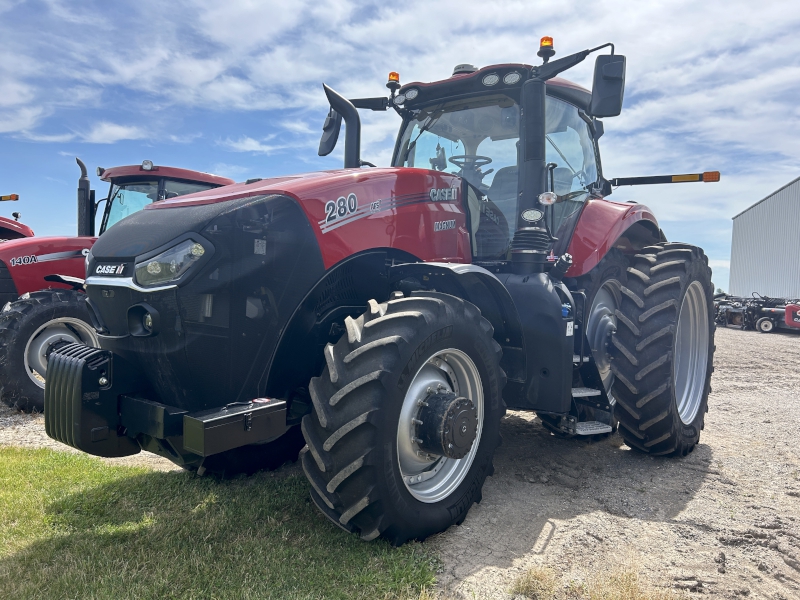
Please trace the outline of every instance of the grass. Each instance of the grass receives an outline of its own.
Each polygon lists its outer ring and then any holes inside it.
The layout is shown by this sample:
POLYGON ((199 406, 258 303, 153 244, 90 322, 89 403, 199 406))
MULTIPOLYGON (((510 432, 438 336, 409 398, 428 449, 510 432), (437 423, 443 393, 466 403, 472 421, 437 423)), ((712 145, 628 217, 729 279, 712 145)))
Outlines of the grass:
POLYGON ((185 473, 162 473, 140 468, 111 466, 91 457, 41 450, 0 448, 0 596, 11 598, 217 598, 426 598, 437 567, 436 559, 421 545, 412 543, 395 550, 383 542, 365 543, 329 523, 309 501, 307 485, 302 476, 263 473, 227 482, 185 473))
POLYGON ((561 579, 554 570, 547 567, 537 566, 526 571, 515 580, 509 592, 514 596, 527 598, 531 600, 676 600, 681 597, 669 590, 656 590, 641 581, 638 574, 629 564, 615 570, 594 575, 586 582, 569 581, 566 585, 561 585, 561 579))

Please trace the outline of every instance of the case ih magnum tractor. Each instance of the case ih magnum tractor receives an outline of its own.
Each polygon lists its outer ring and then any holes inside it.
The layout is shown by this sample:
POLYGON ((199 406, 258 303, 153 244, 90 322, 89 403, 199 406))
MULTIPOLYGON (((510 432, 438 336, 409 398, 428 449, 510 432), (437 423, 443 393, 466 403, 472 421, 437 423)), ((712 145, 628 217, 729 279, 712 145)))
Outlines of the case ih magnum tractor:
MULTIPOLYGON (((78 160, 81 171, 78 190, 78 237, 58 237, 36 238, 28 227, 12 222, 19 227, 10 231, 18 238, 0 244, 0 380, 0 399, 8 405, 25 410, 44 410, 44 381, 49 353, 55 348, 76 342, 97 346, 97 336, 90 323, 83 290, 86 257, 95 240, 95 218, 98 205, 83 163, 78 160)), ((145 160, 142 165, 124 166, 97 170, 98 176, 110 185, 100 228, 101 234, 120 220, 158 199, 164 199, 230 184, 232 180, 214 175, 177 168, 157 166, 145 160)))
MULTIPOLYGON (((604 129, 600 119, 620 113, 626 58, 613 54, 597 58, 592 93, 555 76, 582 61, 592 50, 551 61, 552 40, 546 38, 539 52, 544 65, 503 64, 477 69, 461 64, 449 80, 400 86, 396 73, 389 76, 390 97, 349 101, 326 86, 330 107, 319 154, 333 150, 342 119, 346 122, 345 169, 240 184, 150 205, 101 236, 89 255, 88 301, 101 349, 74 344, 53 351, 49 360, 45 418, 49 436, 91 454, 114 457, 150 450, 198 472, 246 470, 293 456, 305 440, 302 462, 315 504, 334 523, 368 541, 382 535, 395 544, 426 537, 463 521, 490 473, 505 408, 535 411, 550 430, 564 436, 602 434, 618 426, 627 444, 646 453, 685 455, 697 445, 706 410, 714 348, 711 273, 701 248, 666 241, 653 214, 642 204, 608 202, 612 182, 603 178, 596 144, 604 129), (396 111, 403 118, 390 168, 361 169, 358 108, 396 111)), ((647 182, 716 180, 718 173, 643 179, 647 182)))

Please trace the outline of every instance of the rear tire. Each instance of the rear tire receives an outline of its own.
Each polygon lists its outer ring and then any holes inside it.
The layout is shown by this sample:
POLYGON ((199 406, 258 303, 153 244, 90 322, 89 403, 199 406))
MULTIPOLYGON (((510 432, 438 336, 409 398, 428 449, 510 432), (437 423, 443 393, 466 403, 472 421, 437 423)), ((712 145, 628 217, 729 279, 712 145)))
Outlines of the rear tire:
POLYGON ((665 243, 646 248, 634 257, 628 272, 628 283, 623 292, 621 309, 617 313, 619 327, 614 337, 612 369, 615 376, 613 391, 616 401, 615 414, 619 420, 619 431, 628 445, 644 452, 661 455, 672 454, 686 455, 698 443, 708 406, 714 349, 713 288, 707 258, 699 247, 679 243, 665 243))
POLYGON ((99 344, 91 323, 84 294, 79 291, 50 289, 27 294, 17 301, 6 304, 0 315, 0 366, 2 373, 0 384, 0 399, 7 405, 25 411, 44 411, 44 386, 47 358, 52 349, 67 343, 76 342, 95 347, 99 344))
POLYGON ((756 323, 756 328, 759 332, 764 333, 771 333, 775 328, 773 321, 768 317, 761 317, 756 323))
POLYGON ((358 319, 346 318, 347 333, 335 344, 325 347, 326 368, 321 376, 311 380, 310 391, 315 411, 303 418, 302 427, 308 447, 301 455, 303 468, 312 486, 311 497, 324 514, 344 530, 359 533, 362 539, 371 540, 381 535, 397 546, 411 539, 424 539, 463 521, 473 502, 480 502, 484 480, 493 472, 492 457, 500 441, 499 424, 505 409, 501 394, 506 377, 499 365, 501 348, 492 338, 493 328, 475 306, 456 297, 437 293, 418 293, 381 304, 371 299, 368 311, 358 319), (429 400, 432 386, 426 386, 423 376, 442 383, 437 388, 470 398, 477 407, 476 433, 467 453, 461 460, 423 452, 404 428, 413 427, 409 410, 419 406, 416 389, 422 384, 422 399, 429 400), (424 481, 415 482, 408 463, 421 462, 424 481))

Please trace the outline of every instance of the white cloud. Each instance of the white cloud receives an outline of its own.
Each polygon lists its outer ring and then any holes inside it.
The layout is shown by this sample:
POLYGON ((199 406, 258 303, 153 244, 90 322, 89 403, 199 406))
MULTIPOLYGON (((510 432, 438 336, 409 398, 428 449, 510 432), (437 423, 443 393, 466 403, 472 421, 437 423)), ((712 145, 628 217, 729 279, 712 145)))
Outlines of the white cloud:
POLYGON ((212 167, 211 172, 217 175, 228 177, 234 179, 241 179, 250 172, 250 168, 243 166, 224 163, 215 163, 212 167))
POLYGON ((271 154, 285 147, 280 145, 271 145, 264 143, 270 139, 268 138, 260 141, 247 136, 243 136, 235 140, 229 138, 218 142, 219 145, 228 150, 236 152, 249 152, 263 154, 271 154))
POLYGON ((76 138, 75 133, 53 134, 38 134, 26 131, 21 132, 21 136, 25 139, 38 142, 53 143, 62 143, 70 141, 76 138))
POLYGON ((146 131, 136 126, 121 125, 105 121, 101 121, 93 126, 90 131, 82 135, 82 140, 89 143, 108 144, 114 143, 123 140, 134 140, 146 138, 148 134, 146 131))

